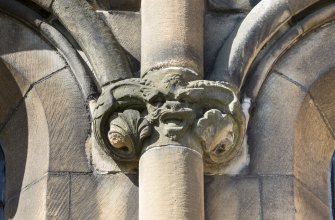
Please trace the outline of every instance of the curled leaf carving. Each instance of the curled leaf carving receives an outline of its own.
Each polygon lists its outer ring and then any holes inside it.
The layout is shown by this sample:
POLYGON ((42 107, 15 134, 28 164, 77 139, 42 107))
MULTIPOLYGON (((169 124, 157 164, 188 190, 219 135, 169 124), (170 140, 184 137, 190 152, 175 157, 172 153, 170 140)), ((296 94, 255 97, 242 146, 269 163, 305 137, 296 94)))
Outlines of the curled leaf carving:
POLYGON ((108 137, 110 144, 110 150, 124 160, 131 160, 138 157, 140 153, 143 139, 150 135, 150 128, 149 124, 146 119, 142 118, 139 111, 129 109, 131 110, 126 110, 111 117, 110 128, 108 133, 108 137))
POLYGON ((214 162, 221 163, 230 158, 230 155, 235 154, 240 148, 235 148, 236 142, 236 134, 235 130, 236 124, 235 120, 228 114, 224 114, 220 111, 216 109, 211 109, 205 113, 203 117, 198 120, 196 127, 196 132, 202 142, 203 149, 211 160, 214 162))

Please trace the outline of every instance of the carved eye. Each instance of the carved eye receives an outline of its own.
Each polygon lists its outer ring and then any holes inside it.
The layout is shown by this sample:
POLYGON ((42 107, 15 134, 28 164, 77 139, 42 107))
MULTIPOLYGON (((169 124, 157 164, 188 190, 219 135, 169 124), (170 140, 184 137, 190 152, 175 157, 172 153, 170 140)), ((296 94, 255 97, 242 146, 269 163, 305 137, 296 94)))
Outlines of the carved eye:
POLYGON ((164 104, 165 100, 163 96, 159 94, 153 98, 150 102, 152 105, 158 108, 162 106, 164 104))

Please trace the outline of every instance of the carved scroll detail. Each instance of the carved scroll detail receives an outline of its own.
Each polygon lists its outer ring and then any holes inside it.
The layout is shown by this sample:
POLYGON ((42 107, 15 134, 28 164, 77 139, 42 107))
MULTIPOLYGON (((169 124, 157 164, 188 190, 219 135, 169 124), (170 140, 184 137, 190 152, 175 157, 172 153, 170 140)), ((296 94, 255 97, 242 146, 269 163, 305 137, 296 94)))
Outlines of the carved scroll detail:
POLYGON ((245 120, 235 90, 225 83, 201 80, 185 82, 178 78, 169 76, 169 79, 163 79, 157 84, 149 80, 137 79, 129 79, 110 85, 104 89, 94 113, 94 132, 99 145, 111 156, 116 160, 123 161, 134 161, 138 160, 142 152, 154 146, 162 146, 171 144, 189 146, 199 151, 203 152, 205 164, 223 166, 240 153, 245 130, 245 120))

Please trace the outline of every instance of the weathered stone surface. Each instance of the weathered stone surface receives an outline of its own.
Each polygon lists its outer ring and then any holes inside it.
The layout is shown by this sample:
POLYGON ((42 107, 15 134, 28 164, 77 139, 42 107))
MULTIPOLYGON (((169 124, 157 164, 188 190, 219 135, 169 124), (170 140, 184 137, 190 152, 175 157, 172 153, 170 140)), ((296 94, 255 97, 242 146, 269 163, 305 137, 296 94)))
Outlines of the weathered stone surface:
POLYGON ((88 165, 85 150, 85 143, 90 129, 89 122, 89 114, 86 109, 85 102, 75 80, 68 69, 64 69, 56 73, 46 80, 35 86, 36 90, 42 102, 48 124, 48 128, 50 133, 50 158, 49 171, 63 171, 86 172, 90 171, 88 165))
POLYGON ((51 5, 54 0, 31 0, 34 2, 45 9, 48 10, 50 9, 51 5))
POLYGON ((48 171, 49 161, 49 135, 47 121, 43 107, 39 98, 34 89, 29 93, 24 102, 20 105, 18 109, 0 133, 1 145, 4 151, 6 163, 6 168, 9 172, 6 173, 6 186, 7 192, 6 197, 10 198, 16 195, 22 188, 26 187, 41 178, 48 171))
POLYGON ((55 50, 48 45, 44 40, 33 31, 16 20, 3 14, 0 14, 0 27, 1 25, 0 34, 0 57, 7 66, 7 67, 20 74, 29 82, 32 83, 64 67, 66 63, 55 50), (15 44, 11 43, 15 41, 15 44))
POLYGON ((212 10, 223 11, 228 11, 232 10, 239 11, 250 11, 254 5, 255 6, 259 1, 260 0, 208 0, 208 4, 210 9, 212 10))
MULTIPOLYGON (((213 77, 212 73, 214 66, 218 53, 235 29, 238 26, 245 16, 244 14, 234 14, 222 16, 221 14, 211 13, 205 14, 204 39, 204 68, 205 76, 213 77)), ((227 69, 228 61, 221 59, 218 63, 223 66, 227 69)), ((222 51, 223 52, 229 53, 229 49, 222 51)), ((223 74, 222 72, 217 74, 223 74)))
POLYGON ((304 86, 304 87, 309 88, 311 84, 323 74, 334 68, 335 64, 333 58, 335 47, 334 40, 335 42, 335 35, 333 34, 335 30, 335 24, 331 23, 320 28, 318 30, 307 35, 303 38, 286 53, 277 63, 274 68, 276 70, 285 75, 304 86))
POLYGON ((275 176, 271 177, 261 177, 262 185, 262 195, 261 199, 262 205, 263 219, 279 220, 283 220, 283 219, 287 220, 294 219, 295 212, 294 205, 294 199, 293 195, 294 191, 293 184, 293 176, 275 176))
POLYGON ((307 96, 302 106, 297 120, 294 151, 294 174, 297 179, 303 183, 306 188, 310 191, 324 203, 327 204, 330 198, 328 197, 329 193, 328 191, 330 162, 335 149, 335 141, 331 133, 330 133, 313 101, 307 96))
POLYGON ((95 0, 95 4, 100 8, 106 10, 125 11, 139 11, 140 9, 141 4, 141 0, 95 0))
POLYGON ((250 177, 239 177, 219 176, 214 177, 206 177, 208 183, 205 186, 205 197, 206 219, 211 220, 232 219, 247 220, 252 219, 254 220, 261 219, 261 207, 260 200, 259 183, 258 178, 250 177))
POLYGON ((294 183, 294 203, 296 212, 295 217, 296 220, 304 220, 309 219, 314 220, 326 220, 331 219, 330 216, 330 210, 328 206, 326 205, 301 184, 300 182, 295 180, 294 183))
POLYGON ((301 1, 293 0, 288 0, 288 3, 292 12, 292 13, 296 14, 313 4, 319 1, 317 0, 299 0, 301 1))
POLYGON ((57 0, 53 2, 52 7, 53 14, 59 19, 80 46, 89 60, 94 70, 96 79, 100 86, 104 85, 110 82, 131 77, 131 72, 125 56, 124 52, 115 38, 112 32, 105 23, 98 15, 87 1, 77 0, 57 0))
POLYGON ((46 218, 49 219, 60 219, 58 220, 70 219, 70 211, 69 207, 70 199, 70 177, 68 173, 63 174, 59 173, 60 174, 50 174, 47 178, 47 184, 46 207, 46 218))
POLYGON ((313 84, 310 90, 310 92, 312 96, 315 103, 321 111, 330 125, 333 132, 335 135, 335 98, 334 100, 335 94, 335 68, 331 71, 320 78, 317 82, 313 84))
POLYGON ((140 13, 130 12, 111 11, 109 12, 99 12, 106 22, 120 44, 124 48, 139 61, 141 57, 141 17, 140 13))
POLYGON ((24 189, 19 196, 11 198, 11 199, 6 201, 5 210, 5 219, 46 219, 46 205, 47 195, 46 191, 47 185, 47 177, 43 177, 43 178, 35 182, 29 186, 24 189))
POLYGON ((203 158, 199 153, 186 147, 180 146, 168 145, 170 146, 158 147, 151 149, 143 154, 139 163, 139 219, 158 219, 162 220, 179 219, 204 220, 204 181, 203 158))
POLYGON ((141 17, 140 13, 130 12, 111 11, 109 12, 99 12, 109 27, 113 32, 113 33, 120 44, 128 53, 128 60, 130 61, 130 65, 133 73, 137 73, 136 76, 139 76, 141 55, 141 17))
POLYGON ((282 77, 274 73, 270 75, 258 97, 253 115, 249 124, 248 142, 250 147, 251 160, 250 167, 252 173, 265 174, 293 174, 293 157, 294 135, 294 122, 300 109, 300 106, 305 96, 305 94, 299 87, 282 77))
POLYGON ((0 128, 10 116, 10 115, 15 109, 19 104, 20 101, 23 100, 23 97, 29 87, 29 83, 26 82, 19 74, 15 73, 11 73, 9 69, 5 66, 1 60, 0 61, 0 128))
MULTIPOLYGON (((141 22, 140 13, 112 11, 110 12, 99 12, 108 25, 112 30, 116 38, 124 49, 131 55, 129 58, 130 64, 133 72, 138 71, 141 51, 141 22)), ((235 28, 245 16, 244 14, 233 14, 224 16, 213 13, 209 13, 205 15, 204 48, 205 75, 211 74, 215 61, 218 52, 227 38, 228 38, 235 28)), ((221 64, 227 66, 227 63, 221 64)))
POLYGON ((72 174, 71 179, 71 219, 95 219, 108 220, 112 218, 120 220, 138 220, 138 199, 137 176, 120 174, 102 175, 90 175, 72 174))
POLYGON ((93 113, 93 131, 97 142, 107 155, 118 161, 125 161, 134 162, 138 161, 144 151, 160 146, 177 145, 186 146, 203 154, 204 160, 205 173, 213 174, 226 173, 227 165, 234 159, 242 155, 242 144, 245 132, 245 118, 233 88, 223 82, 200 80, 189 82, 183 79, 193 75, 189 70, 174 68, 166 68, 153 73, 154 79, 131 79, 120 81, 106 87, 98 100, 93 113), (135 106, 129 110, 128 106, 135 106))
POLYGON ((203 34, 204 18, 202 15, 204 12, 204 1, 182 0, 172 0, 168 1, 164 0, 147 1, 147 0, 142 2, 141 7, 141 19, 142 23, 141 44, 141 76, 143 77, 147 72, 164 67, 177 67, 191 69, 199 79, 203 79, 203 34))

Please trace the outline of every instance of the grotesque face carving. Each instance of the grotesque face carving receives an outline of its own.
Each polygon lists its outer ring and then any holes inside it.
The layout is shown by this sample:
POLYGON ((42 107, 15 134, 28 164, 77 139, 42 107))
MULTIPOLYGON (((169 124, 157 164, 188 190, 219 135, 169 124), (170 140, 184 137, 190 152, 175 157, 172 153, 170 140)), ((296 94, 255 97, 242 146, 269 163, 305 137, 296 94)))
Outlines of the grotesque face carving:
POLYGON ((244 134, 244 117, 234 91, 224 83, 201 80, 187 83, 182 83, 169 80, 161 80, 156 87, 152 81, 137 79, 128 79, 109 86, 104 90, 104 94, 98 101, 98 105, 95 111, 94 126, 95 135, 98 142, 107 153, 117 160, 138 160, 141 152, 155 146, 163 146, 171 144, 187 146, 196 150, 203 152, 205 163, 225 165, 239 153, 244 134))

